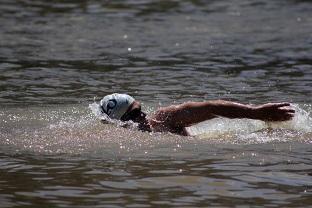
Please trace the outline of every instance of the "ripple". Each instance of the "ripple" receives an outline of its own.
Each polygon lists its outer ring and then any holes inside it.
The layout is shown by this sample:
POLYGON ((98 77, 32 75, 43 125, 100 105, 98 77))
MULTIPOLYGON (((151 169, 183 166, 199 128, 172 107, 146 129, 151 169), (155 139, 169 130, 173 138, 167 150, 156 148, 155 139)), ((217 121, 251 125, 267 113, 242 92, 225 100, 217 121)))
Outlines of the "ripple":
POLYGON ((311 54, 311 2, 297 0, 281 1, 260 0, 251 2, 246 0, 234 3, 230 1, 184 1, 132 0, 118 1, 2 0, 0 10, 0 107, 0 195, 1 207, 27 206, 32 207, 154 207, 229 207, 233 206, 286 207, 306 206, 311 203, 311 112, 311 67, 312 63, 311 54), (184 137, 168 134, 149 134, 115 126, 100 124, 87 108, 88 104, 110 92, 127 92, 136 97, 150 113, 156 107, 193 100, 197 101, 212 99, 233 99, 246 103, 261 103, 273 101, 287 101, 298 104, 296 117, 291 123, 268 124, 246 120, 234 120, 218 119, 194 127, 192 131, 197 136, 184 137))

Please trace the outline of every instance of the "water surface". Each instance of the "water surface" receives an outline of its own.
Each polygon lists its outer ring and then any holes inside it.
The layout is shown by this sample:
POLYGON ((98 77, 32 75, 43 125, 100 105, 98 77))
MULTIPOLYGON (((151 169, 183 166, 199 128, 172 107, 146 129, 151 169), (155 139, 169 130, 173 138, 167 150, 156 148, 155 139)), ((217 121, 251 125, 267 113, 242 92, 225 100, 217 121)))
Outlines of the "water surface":
POLYGON ((115 1, 1 0, 0 6, 0 207, 216 207, 250 206, 255 207, 307 207, 312 205, 311 195, 312 179, 312 123, 311 119, 312 61, 312 4, 308 1, 291 0, 217 1, 186 0, 182 1, 134 0, 115 1), (168 134, 146 133, 113 125, 102 125, 87 106, 107 94, 114 92, 129 93, 142 102, 144 110, 149 113, 161 106, 190 100, 229 99, 245 103, 258 103, 286 101, 293 103, 297 113, 293 121, 276 124, 247 120, 214 119, 189 129, 194 136, 184 137, 168 134))

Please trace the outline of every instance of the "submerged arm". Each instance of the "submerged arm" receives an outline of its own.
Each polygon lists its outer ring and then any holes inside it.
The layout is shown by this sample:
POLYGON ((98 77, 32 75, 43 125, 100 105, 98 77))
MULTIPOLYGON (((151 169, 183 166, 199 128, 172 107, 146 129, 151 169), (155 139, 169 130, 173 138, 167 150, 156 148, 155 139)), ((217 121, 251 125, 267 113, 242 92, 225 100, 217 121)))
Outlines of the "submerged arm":
POLYGON ((293 118, 294 110, 290 108, 290 103, 270 103, 262 105, 251 105, 238 103, 229 101, 219 100, 214 101, 196 102, 190 102, 175 106, 164 108, 160 111, 164 118, 167 114, 167 125, 178 127, 186 127, 207 120, 214 118, 218 116, 230 118, 241 118, 256 119, 266 121, 284 121, 293 118))

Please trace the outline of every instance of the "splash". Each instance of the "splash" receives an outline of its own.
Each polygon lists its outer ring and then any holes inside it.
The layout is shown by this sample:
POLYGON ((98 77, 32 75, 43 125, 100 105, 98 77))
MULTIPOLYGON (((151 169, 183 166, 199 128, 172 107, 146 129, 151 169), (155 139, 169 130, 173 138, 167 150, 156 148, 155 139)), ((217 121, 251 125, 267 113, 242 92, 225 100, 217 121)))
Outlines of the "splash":
POLYGON ((268 128, 277 129, 286 129, 291 130, 300 131, 308 133, 308 132, 312 132, 312 124, 311 111, 312 113, 311 105, 303 105, 304 108, 308 110, 304 110, 303 108, 300 108, 298 104, 294 104, 291 106, 295 109, 296 113, 293 119, 289 121, 285 122, 270 122, 266 123, 266 124, 268 128))
MULTIPOLYGON (((95 156, 102 156, 110 158, 115 158, 121 155, 145 155, 150 154, 152 149, 156 146, 160 147, 155 151, 162 151, 163 145, 174 149, 178 146, 177 143, 182 142, 179 137, 175 135, 151 134, 133 130, 136 124, 119 122, 115 120, 110 120, 111 122, 103 124, 100 120, 103 118, 84 106, 69 106, 63 107, 55 106, 57 107, 45 108, 36 107, 29 109, 6 109, 0 113, 0 119, 6 124, 1 126, 0 139, 0 152, 13 153, 27 152, 45 154, 91 154, 95 156)), ((91 107, 95 107, 94 103, 91 107)), ((172 150, 167 150, 168 153, 172 150)))
POLYGON ((276 141, 285 141, 294 140, 307 141, 311 140, 312 125, 311 112, 311 105, 303 105, 302 109, 297 103, 292 105, 296 112, 294 117, 292 120, 284 122, 265 122, 256 120, 244 119, 233 119, 219 118, 203 122, 199 124, 192 127, 188 128, 189 132, 193 135, 203 139, 216 139, 224 142, 224 141, 240 143, 244 142, 251 143, 262 143, 276 141))
POLYGON ((138 156, 167 155, 178 154, 185 155, 200 154, 199 147, 204 153, 213 144, 219 144, 223 145, 232 144, 249 144, 279 142, 297 142, 312 143, 312 136, 311 105, 300 106, 295 104, 296 112, 294 119, 288 122, 274 123, 267 123, 255 120, 241 119, 232 119, 219 118, 207 121, 187 129, 194 135, 191 137, 184 137, 167 133, 149 133, 137 131, 133 123, 124 123, 119 121, 111 120, 105 124, 99 121, 106 119, 102 115, 98 114, 96 103, 92 103, 88 108, 84 106, 55 106, 43 108, 35 107, 27 109, 18 109, 14 108, 0 110, 0 119, 2 123, 0 129, 0 151, 15 153, 24 152, 51 154, 89 154, 113 158, 126 155, 130 157, 138 156))
POLYGON ((112 119, 105 114, 101 112, 99 104, 94 101, 92 104, 89 104, 89 108, 95 117, 100 120, 103 124, 111 124, 115 125, 119 127, 129 128, 133 130, 137 129, 138 125, 138 124, 131 121, 128 121, 124 122, 119 120, 113 119, 112 119))

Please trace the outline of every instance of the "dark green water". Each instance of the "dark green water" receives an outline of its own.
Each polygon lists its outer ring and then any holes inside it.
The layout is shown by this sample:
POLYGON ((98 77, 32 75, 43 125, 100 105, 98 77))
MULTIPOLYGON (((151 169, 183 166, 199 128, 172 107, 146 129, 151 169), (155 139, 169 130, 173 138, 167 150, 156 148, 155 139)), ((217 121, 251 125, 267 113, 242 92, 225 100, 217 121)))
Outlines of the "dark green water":
POLYGON ((188 207, 312 207, 312 108, 312 2, 299 0, 209 1, 198 0, 172 1, 146 0, 102 1, 23 0, 0 0, 0 207, 188 207), (144 109, 148 112, 169 104, 212 99, 231 99, 245 103, 261 103, 275 101, 287 101, 293 103, 297 111, 294 121, 278 124, 268 124, 257 121, 216 119, 189 129, 195 136, 191 137, 182 137, 170 134, 144 133, 111 125, 102 125, 87 106, 94 100, 113 92, 129 93, 142 102, 144 109))

